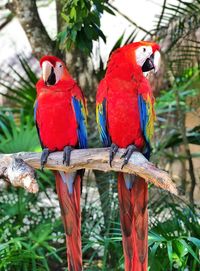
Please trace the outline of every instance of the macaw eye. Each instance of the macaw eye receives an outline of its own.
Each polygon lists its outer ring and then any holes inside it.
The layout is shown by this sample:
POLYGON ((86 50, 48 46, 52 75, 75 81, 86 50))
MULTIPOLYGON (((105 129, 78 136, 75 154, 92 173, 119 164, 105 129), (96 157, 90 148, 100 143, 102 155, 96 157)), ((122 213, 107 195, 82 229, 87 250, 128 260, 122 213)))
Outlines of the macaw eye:
POLYGON ((62 65, 62 64, 60 64, 59 66, 61 69, 62 65))
POLYGON ((143 51, 144 52, 146 52, 146 48, 144 46, 143 51))

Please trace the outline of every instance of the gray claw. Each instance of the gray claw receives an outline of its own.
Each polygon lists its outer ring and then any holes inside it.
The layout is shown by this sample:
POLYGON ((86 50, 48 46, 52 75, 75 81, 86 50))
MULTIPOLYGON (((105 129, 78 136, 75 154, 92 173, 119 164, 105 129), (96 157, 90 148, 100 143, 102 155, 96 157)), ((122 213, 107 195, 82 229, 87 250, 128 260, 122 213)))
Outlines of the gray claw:
POLYGON ((69 166, 70 164, 71 151, 74 149, 70 146, 66 146, 63 151, 63 164, 66 164, 66 166, 69 166))
POLYGON ((122 154, 121 158, 124 158, 124 160, 122 164, 121 169, 123 169, 123 168, 127 163, 128 165, 128 162, 130 158, 133 153, 133 152, 138 151, 137 147, 134 145, 129 145, 126 149, 126 151, 122 154))
POLYGON ((114 158, 114 157, 116 154, 119 148, 116 144, 112 143, 110 147, 109 156, 109 163, 111 168, 112 166, 112 161, 114 158))
POLYGON ((41 159, 40 161, 41 167, 42 172, 44 168, 44 167, 47 162, 48 157, 50 153, 50 152, 48 148, 44 148, 42 151, 41 159))

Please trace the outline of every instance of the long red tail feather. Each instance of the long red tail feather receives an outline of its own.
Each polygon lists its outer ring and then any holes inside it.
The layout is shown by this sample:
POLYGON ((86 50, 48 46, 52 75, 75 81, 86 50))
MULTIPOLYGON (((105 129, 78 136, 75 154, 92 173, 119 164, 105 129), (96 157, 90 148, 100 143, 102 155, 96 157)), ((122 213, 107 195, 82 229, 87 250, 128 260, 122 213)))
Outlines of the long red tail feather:
POLYGON ((126 186, 124 178, 123 173, 118 173, 118 191, 120 211, 120 217, 122 233, 123 242, 123 246, 125 261, 125 271, 147 271, 148 259, 148 212, 147 208, 148 196, 148 187, 146 181, 136 175, 133 183, 133 187, 129 190, 126 186))
POLYGON ((81 221, 80 202, 80 198, 81 176, 77 175, 74 182, 74 188, 72 194, 69 193, 67 185, 63 180, 59 172, 56 172, 55 176, 56 178, 56 187, 60 205, 63 222, 66 236, 67 251, 68 267, 69 271, 82 271, 82 262, 81 241, 81 221))

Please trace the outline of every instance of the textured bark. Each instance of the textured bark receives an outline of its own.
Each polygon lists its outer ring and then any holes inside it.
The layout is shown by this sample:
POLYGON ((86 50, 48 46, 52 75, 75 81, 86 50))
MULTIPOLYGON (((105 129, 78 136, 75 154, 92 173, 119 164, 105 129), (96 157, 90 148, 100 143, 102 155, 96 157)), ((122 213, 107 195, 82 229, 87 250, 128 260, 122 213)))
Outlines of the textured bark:
POLYGON ((36 1, 32 0, 13 0, 12 3, 7 4, 7 8, 9 8, 14 15, 18 18, 24 30, 32 48, 33 52, 33 53, 36 57, 37 58, 41 58, 43 55, 48 54, 56 54, 56 42, 51 40, 39 16, 36 4, 36 1))
POLYGON ((61 15, 61 13, 63 9, 64 3, 66 1, 62 0, 56 0, 56 9, 57 13, 56 11, 57 19, 57 32, 59 33, 62 29, 64 24, 64 20, 61 15))
POLYGON ((29 192, 34 193, 38 192, 38 186, 37 182, 35 178, 35 173, 33 168, 26 164, 23 160, 12 155, 0 155, 0 179, 1 179, 7 182, 16 187, 22 187, 28 191, 29 192))
MULTIPOLYGON (((48 169, 68 172, 72 172, 81 169, 90 169, 103 171, 107 172, 110 171, 123 172, 140 176, 148 182, 152 183, 156 186, 168 191, 174 194, 178 194, 176 188, 169 175, 164 171, 157 168, 145 158, 142 154, 138 152, 134 152, 130 159, 128 164, 122 169, 121 168, 123 160, 119 157, 124 153, 125 149, 120 149, 116 155, 112 163, 112 169, 108 163, 109 157, 109 148, 100 148, 98 149, 90 149, 74 150, 71 154, 70 166, 68 167, 63 164, 63 152, 58 152, 50 154, 48 161, 45 167, 48 169)), ((40 168, 40 161, 41 153, 20 153, 14 154, 0 155, 0 170, 2 177, 8 168, 11 168, 12 172, 12 166, 13 160, 19 159, 24 161, 29 166, 37 169, 40 168)), ((25 173, 26 173, 26 166, 22 171, 19 164, 18 169, 25 173)))

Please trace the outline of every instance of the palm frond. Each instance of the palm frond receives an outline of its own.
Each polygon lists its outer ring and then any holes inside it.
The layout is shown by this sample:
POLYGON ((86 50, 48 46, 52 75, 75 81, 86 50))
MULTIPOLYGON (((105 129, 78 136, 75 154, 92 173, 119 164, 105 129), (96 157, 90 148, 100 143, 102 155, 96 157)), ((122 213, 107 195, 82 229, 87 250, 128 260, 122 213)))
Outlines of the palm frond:
MULTIPOLYGON (((28 60, 22 56, 18 56, 19 68, 11 67, 10 65, 9 70, 6 74, 4 71, 0 71, 1 72, 0 83, 0 95, 4 96, 6 100, 7 99, 5 104, 10 105, 14 109, 22 109, 29 115, 33 115, 33 107, 36 95, 35 85, 38 79, 35 73, 30 66, 28 60), (22 69, 19 73, 18 69, 22 69)), ((6 108, 4 105, 4 109, 6 108)))
POLYGON ((169 64, 169 68, 173 71, 174 75, 179 75, 184 72, 184 70, 194 66, 198 67, 200 62, 199 47, 200 41, 196 32, 200 27, 200 1, 196 0, 187 2, 180 0, 176 0, 173 4, 166 0, 163 0, 162 11, 160 15, 157 20, 156 26, 154 30, 155 36, 159 38, 161 44, 164 49, 166 58, 169 64))

